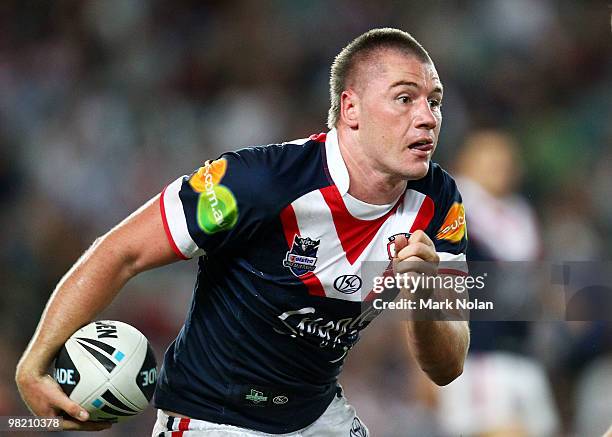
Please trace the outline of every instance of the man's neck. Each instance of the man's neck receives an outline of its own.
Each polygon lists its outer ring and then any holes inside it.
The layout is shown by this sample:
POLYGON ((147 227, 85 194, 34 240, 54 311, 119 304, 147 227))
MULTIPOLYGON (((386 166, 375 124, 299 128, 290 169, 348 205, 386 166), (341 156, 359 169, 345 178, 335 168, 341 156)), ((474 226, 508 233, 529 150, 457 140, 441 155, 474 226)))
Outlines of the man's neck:
POLYGON ((395 177, 376 168, 371 161, 363 152, 363 150, 352 135, 348 134, 344 129, 338 129, 338 143, 342 158, 348 170, 350 183, 348 193, 352 196, 366 203, 383 205, 392 203, 405 191, 407 182, 405 178, 395 177))

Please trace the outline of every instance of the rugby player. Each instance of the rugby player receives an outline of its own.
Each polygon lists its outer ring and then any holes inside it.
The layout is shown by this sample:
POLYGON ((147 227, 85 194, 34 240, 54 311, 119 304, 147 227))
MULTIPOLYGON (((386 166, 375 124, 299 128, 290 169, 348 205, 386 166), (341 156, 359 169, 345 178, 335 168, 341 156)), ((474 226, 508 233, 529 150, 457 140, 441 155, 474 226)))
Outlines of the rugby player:
MULTIPOLYGON (((365 436, 369 433, 343 395, 337 381, 345 357, 371 319, 364 314, 361 265, 366 261, 387 261, 398 272, 436 273, 440 260, 464 261, 467 241, 461 197, 452 178, 431 160, 440 134, 443 87, 430 56, 414 38, 400 29, 373 29, 355 39, 338 54, 331 68, 328 132, 300 140, 229 152, 169 184, 163 191, 94 243, 59 283, 17 368, 16 379, 23 399, 35 415, 52 415, 62 411, 74 418, 65 422, 66 429, 94 430, 107 426, 87 421, 89 413, 67 398, 46 372, 55 355, 69 336, 104 310, 130 278, 143 271, 184 259, 199 257, 199 267, 193 300, 182 330, 166 352, 154 399, 158 417, 153 436, 243 435, 340 436, 365 436)), ((408 341, 417 363, 436 384, 447 385, 461 374, 469 342, 467 321, 407 321, 408 341)))

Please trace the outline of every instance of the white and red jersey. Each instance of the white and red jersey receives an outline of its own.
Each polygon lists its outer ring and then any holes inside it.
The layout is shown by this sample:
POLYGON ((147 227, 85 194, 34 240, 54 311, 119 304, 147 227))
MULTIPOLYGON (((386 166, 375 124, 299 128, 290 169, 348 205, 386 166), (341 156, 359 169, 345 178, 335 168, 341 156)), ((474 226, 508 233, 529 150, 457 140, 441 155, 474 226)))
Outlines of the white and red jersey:
POLYGON ((307 139, 231 152, 170 184, 162 194, 161 211, 168 237, 177 254, 185 259, 200 255, 198 276, 192 304, 185 325, 167 352, 155 396, 155 406, 195 418, 275 433, 286 433, 308 426, 323 412, 337 391, 337 378, 346 355, 372 317, 365 317, 363 302, 369 294, 369 285, 362 280, 364 263, 380 262, 382 274, 393 253, 393 239, 399 234, 408 234, 420 228, 430 236, 442 261, 453 261, 460 274, 465 271, 466 234, 464 209, 454 180, 434 162, 423 179, 409 182, 406 191, 390 205, 370 205, 348 195, 349 177, 334 130, 307 139))

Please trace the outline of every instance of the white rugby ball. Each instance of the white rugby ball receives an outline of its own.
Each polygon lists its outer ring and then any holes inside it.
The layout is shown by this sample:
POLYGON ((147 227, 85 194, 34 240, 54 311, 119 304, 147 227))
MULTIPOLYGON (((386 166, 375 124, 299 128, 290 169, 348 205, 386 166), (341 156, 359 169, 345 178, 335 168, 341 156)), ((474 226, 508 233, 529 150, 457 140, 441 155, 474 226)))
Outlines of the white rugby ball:
POLYGON ((122 421, 143 411, 148 405, 154 393, 157 377, 156 359, 147 339, 140 331, 128 324, 118 321, 103 320, 90 323, 77 331, 68 339, 58 354, 55 361, 54 377, 67 395, 90 413, 90 420, 115 422, 122 421))

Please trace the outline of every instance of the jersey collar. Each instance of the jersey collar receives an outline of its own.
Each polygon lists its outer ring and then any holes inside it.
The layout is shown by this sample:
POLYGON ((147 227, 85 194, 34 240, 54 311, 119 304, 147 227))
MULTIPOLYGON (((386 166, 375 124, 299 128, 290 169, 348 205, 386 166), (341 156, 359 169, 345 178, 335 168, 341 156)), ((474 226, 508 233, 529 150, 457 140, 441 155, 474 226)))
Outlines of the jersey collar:
POLYGON ((345 163, 340 151, 337 134, 337 130, 334 128, 327 133, 326 137, 325 146, 327 165, 330 175, 339 192, 343 196, 348 192, 350 180, 349 179, 349 174, 345 163))

